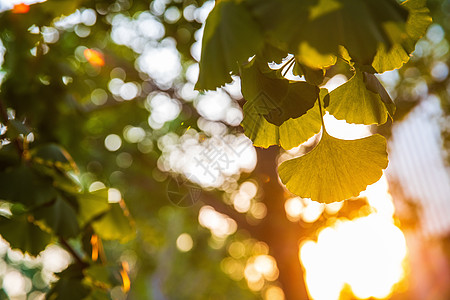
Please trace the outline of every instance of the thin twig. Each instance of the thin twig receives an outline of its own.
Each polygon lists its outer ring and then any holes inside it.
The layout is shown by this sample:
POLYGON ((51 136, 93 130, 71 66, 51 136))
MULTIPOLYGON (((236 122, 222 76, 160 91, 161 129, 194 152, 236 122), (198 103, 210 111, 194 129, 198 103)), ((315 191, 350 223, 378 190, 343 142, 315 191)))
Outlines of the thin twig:
POLYGON ((64 247, 74 258, 79 265, 83 268, 88 266, 88 263, 84 262, 81 258, 76 252, 73 248, 64 238, 60 237, 59 236, 59 241, 64 247))

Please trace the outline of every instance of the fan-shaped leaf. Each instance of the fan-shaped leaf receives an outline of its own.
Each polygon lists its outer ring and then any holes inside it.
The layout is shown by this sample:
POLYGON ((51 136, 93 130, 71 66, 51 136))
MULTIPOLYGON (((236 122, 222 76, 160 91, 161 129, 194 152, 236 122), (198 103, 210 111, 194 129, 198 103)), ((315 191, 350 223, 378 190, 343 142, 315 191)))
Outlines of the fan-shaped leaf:
POLYGON ((253 19, 242 2, 230 0, 217 1, 206 22, 203 36, 199 78, 195 89, 202 90, 213 90, 227 83, 231 82, 231 72, 237 72, 239 68, 238 63, 245 63, 247 59, 255 54, 263 47, 264 41, 260 30, 257 24, 253 19))
POLYGON ((406 25, 406 38, 403 39, 396 43, 389 49, 384 45, 379 45, 376 55, 372 64, 372 66, 375 72, 379 73, 400 68, 405 63, 410 59, 410 55, 414 50, 416 42, 425 34, 426 30, 432 21, 429 10, 426 6, 426 0, 409 0, 402 3, 402 6, 408 9, 409 15, 406 25))
POLYGON ((324 130, 320 143, 312 151, 300 157, 283 162, 279 167, 279 175, 282 181, 291 192, 305 198, 310 198, 315 201, 329 203, 344 200, 357 195, 369 185, 377 181, 382 176, 382 169, 386 168, 388 163, 386 148, 386 140, 382 136, 377 134, 365 138, 354 140, 343 140, 332 137, 324 130))
POLYGON ((356 70, 356 74, 345 83, 329 93, 329 104, 325 102, 326 108, 332 115, 338 119, 345 120, 349 123, 366 124, 366 125, 375 124, 382 124, 386 122, 388 116, 394 113, 395 107, 389 96, 373 74, 364 75, 361 71, 356 70))
MULTIPOLYGON (((297 22, 296 26, 291 26, 291 33, 287 34, 289 50, 294 52, 301 63, 316 68, 329 66, 334 62, 330 59, 339 53, 339 45, 345 46, 353 60, 361 64, 371 64, 375 55, 378 45, 383 44, 388 50, 395 41, 401 39, 403 30, 408 14, 407 10, 402 7, 394 0, 375 0, 365 1, 343 0, 320 0, 315 2, 309 2, 307 19, 305 21, 304 12, 288 11, 284 18, 291 20, 285 22, 297 22)), ((298 2, 308 2, 306 1, 294 1, 298 2)))
MULTIPOLYGON (((279 145, 285 149, 290 149, 299 145, 320 131, 321 125, 321 118, 319 113, 318 102, 316 101, 315 106, 299 118, 289 119, 279 126, 269 123, 264 116, 255 108, 258 106, 248 102, 243 106, 244 114, 244 118, 242 124, 245 133, 253 142, 255 146, 267 148, 272 145, 279 145)), ((257 101, 263 101, 261 98, 257 101)))

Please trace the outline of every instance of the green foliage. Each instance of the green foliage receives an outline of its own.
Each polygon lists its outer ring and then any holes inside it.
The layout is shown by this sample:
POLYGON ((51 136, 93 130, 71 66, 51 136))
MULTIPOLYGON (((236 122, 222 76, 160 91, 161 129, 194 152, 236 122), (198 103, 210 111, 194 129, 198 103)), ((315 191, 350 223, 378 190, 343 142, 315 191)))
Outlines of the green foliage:
MULTIPOLYGON (((248 290, 243 280, 236 282, 225 275, 218 262, 228 253, 208 247, 214 242, 208 231, 198 228, 197 204, 191 209, 174 209, 166 198, 167 176, 160 171, 160 137, 180 131, 179 125, 197 127, 198 113, 190 103, 181 100, 186 81, 182 74, 169 86, 160 85, 136 67, 139 52, 118 44, 111 38, 112 24, 123 18, 135 20, 146 14, 163 27, 164 34, 144 46, 156 48, 175 43, 184 70, 194 63, 191 51, 201 26, 196 15, 189 17, 189 9, 202 6, 203 0, 164 1, 164 10, 152 1, 125 1, 87 0, 67 1, 50 0, 30 6, 28 14, 0 13, 0 39, 6 49, 0 94, 0 121, 7 131, 0 134, 0 200, 2 208, 0 219, 0 235, 14 248, 35 256, 52 243, 58 243, 72 254, 73 264, 60 274, 47 295, 47 299, 113 299, 113 290, 124 294, 121 261, 135 263, 131 276, 132 282, 129 299, 158 298, 162 294, 171 299, 202 299, 207 298, 252 299, 260 296, 248 290), (181 112, 177 119, 155 131, 148 126, 149 102, 158 92, 179 100, 181 112), (64 29, 55 25, 61 16, 73 13, 76 9, 96 11, 97 22, 91 26, 80 24, 64 29), (140 93, 131 101, 125 101, 107 89, 113 77, 136 84, 140 93), (189 232, 195 240, 192 252, 180 253, 176 251, 176 238, 183 232, 189 232), (123 196, 119 203, 108 203, 108 188, 88 192, 95 181, 119 189, 123 196), (105 66, 92 66, 82 53, 85 48, 101 51, 105 58, 105 66), (104 146, 105 137, 113 133, 123 137, 118 151, 108 151, 104 146), (132 143, 124 133, 131 125, 145 130, 144 140, 132 143), (47 29, 57 30, 58 40, 50 43, 43 33, 47 29), (176 8, 181 16, 177 21, 169 20, 164 12, 176 8), (93 101, 97 92, 105 96, 104 105, 93 101), (132 158, 120 164, 121 157, 132 158)), ((378 134, 351 142, 331 137, 322 126, 322 113, 319 103, 334 116, 354 123, 383 124, 396 110, 389 96, 374 74, 401 67, 408 60, 416 42, 424 33, 431 20, 423 0, 408 0, 400 5, 394 0, 375 1, 327 0, 307 1, 293 0, 218 0, 205 23, 197 90, 214 90, 232 81, 232 75, 240 75, 244 99, 242 125, 246 135, 259 147, 280 146, 285 149, 295 148, 322 130, 322 139, 310 153, 280 164, 279 175, 289 190, 301 196, 326 203, 350 198, 378 179, 387 164, 385 139, 378 134), (348 82, 329 94, 321 85, 335 74, 342 73, 354 75, 348 82), (304 76, 306 82, 284 78, 291 69, 294 75, 304 76), (273 71, 272 61, 283 66, 273 71)))
MULTIPOLYGON (((225 15, 221 16, 213 10, 207 21, 200 65, 199 85, 203 84, 205 78, 210 79, 210 85, 203 85, 202 89, 214 89, 228 82, 230 78, 224 78, 225 70, 230 73, 234 68, 205 69, 205 65, 214 66, 212 57, 219 62, 226 61, 241 62, 242 93, 245 99, 243 126, 246 134, 256 146, 267 147, 275 144, 287 149, 297 146, 319 132, 321 115, 317 116, 317 108, 312 108, 318 97, 319 88, 329 70, 341 59, 354 71, 353 77, 324 98, 325 109, 338 119, 357 124, 383 124, 395 113, 395 105, 379 81, 372 73, 379 73, 399 67, 408 60, 416 42, 424 33, 431 19, 423 1, 407 1, 400 5, 396 0, 374 1, 331 0, 309 1, 293 1, 273 0, 261 2, 249 0, 243 2, 258 24, 259 28, 245 18, 258 40, 251 52, 248 46, 248 31, 239 32, 233 23, 227 23, 225 15), (242 52, 231 59, 220 46, 212 47, 206 42, 215 40, 225 41, 234 48, 240 43, 242 52), (269 70, 268 63, 279 60, 288 53, 294 54, 278 71, 269 70), (290 82, 283 77, 293 65, 293 75, 303 75, 307 82, 290 82), (265 40, 264 49, 260 49, 261 32, 265 40), (212 31, 212 23, 221 25, 220 30, 212 31), (257 55, 249 64, 245 59, 257 55), (225 39, 223 32, 230 33, 225 39)), ((322 126, 322 140, 310 154, 280 165, 280 177, 290 191, 300 196, 323 202, 341 201, 357 195, 370 184, 378 180, 387 164, 386 143, 383 137, 379 136, 353 141, 341 141, 328 135, 322 126)), ((222 6, 239 7, 243 4, 239 1, 223 1, 217 3, 215 10, 219 11, 222 6)))
POLYGON ((256 23, 251 16, 242 2, 225 0, 219 1, 210 14, 205 26, 202 44, 202 49, 200 67, 200 75, 197 83, 196 88, 202 90, 213 89, 231 81, 230 72, 237 73, 239 67, 238 63, 244 63, 254 52, 259 50, 263 45, 263 39, 256 23), (209 75, 214 74, 214 76, 209 75))
POLYGON ((52 241, 52 235, 45 231, 35 224, 32 216, 21 212, 20 214, 11 216, 10 218, 0 217, 0 233, 10 244, 12 248, 19 249, 31 255, 37 255, 52 241))

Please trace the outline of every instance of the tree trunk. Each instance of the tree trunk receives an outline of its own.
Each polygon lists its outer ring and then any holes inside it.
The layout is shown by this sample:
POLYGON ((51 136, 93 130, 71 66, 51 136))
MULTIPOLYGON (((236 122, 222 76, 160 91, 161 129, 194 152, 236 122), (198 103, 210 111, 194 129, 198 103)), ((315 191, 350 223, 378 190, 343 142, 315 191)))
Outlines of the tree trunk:
POLYGON ((268 149, 257 148, 258 163, 255 172, 260 178, 261 188, 264 194, 262 200, 267 207, 267 215, 257 228, 259 232, 254 235, 268 244, 272 255, 276 260, 280 272, 279 279, 287 300, 307 299, 308 298, 303 276, 303 271, 299 259, 299 241, 302 236, 302 230, 298 223, 291 222, 287 219, 284 207, 285 199, 285 191, 278 181, 277 166, 277 156, 280 150, 276 147, 271 147, 268 149))

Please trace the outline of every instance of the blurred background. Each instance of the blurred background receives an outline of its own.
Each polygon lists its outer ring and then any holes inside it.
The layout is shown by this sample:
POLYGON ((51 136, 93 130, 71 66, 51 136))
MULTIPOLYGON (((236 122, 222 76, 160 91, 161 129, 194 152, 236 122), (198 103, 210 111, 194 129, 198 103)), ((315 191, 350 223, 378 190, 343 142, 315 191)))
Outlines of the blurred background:
MULTIPOLYGON (((450 299, 450 182, 449 178, 450 88, 450 0, 427 0, 434 21, 418 44, 411 60, 401 69, 378 75, 397 105, 395 120, 378 128, 348 124, 326 115, 330 135, 345 138, 356 138, 379 132, 388 138, 389 166, 382 178, 353 200, 325 205, 291 195, 280 183, 275 169, 280 162, 310 151, 317 137, 287 152, 277 148, 255 149, 240 127, 243 101, 238 76, 232 83, 215 92, 199 93, 193 89, 198 75, 203 25, 215 1, 127 0, 24 1, 0 0, 0 88, 8 92, 5 99, 8 117, 31 124, 33 129, 25 138, 31 145, 46 142, 58 142, 71 154, 79 169, 77 179, 85 190, 94 191, 107 188, 109 202, 124 201, 134 221, 136 237, 126 242, 90 240, 92 247, 91 259, 118 262, 122 265, 121 282, 107 291, 110 299, 431 299, 450 299)), ((3 239, 0 243, 0 299, 43 299, 60 272, 74 262, 73 256, 58 243, 50 245, 36 257, 14 250, 3 239)), ((325 87, 331 90, 348 80, 350 74, 338 73, 328 77, 325 87)), ((1 135, 9 129, 0 124, 1 135)), ((10 142, 6 139, 1 139, 2 147, 10 142)))

